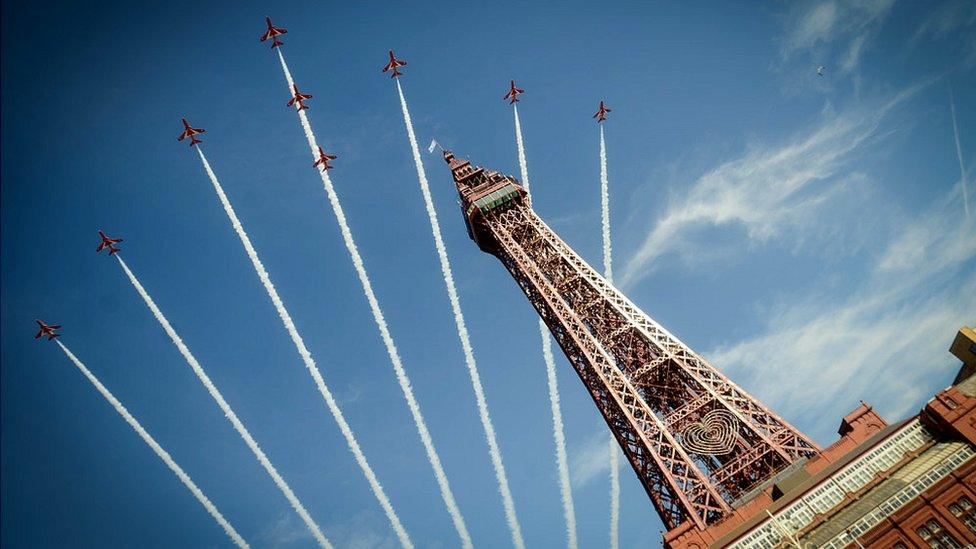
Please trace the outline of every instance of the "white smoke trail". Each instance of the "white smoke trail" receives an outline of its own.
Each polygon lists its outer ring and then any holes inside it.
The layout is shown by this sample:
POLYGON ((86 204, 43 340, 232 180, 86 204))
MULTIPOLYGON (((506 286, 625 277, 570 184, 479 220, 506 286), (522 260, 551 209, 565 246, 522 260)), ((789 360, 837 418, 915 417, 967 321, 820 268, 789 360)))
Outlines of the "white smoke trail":
POLYGON ((567 525, 567 546, 572 549, 578 547, 575 512, 570 483, 563 422, 561 412, 555 366, 555 361, 553 356, 550 335, 544 323, 540 321, 539 325, 542 342, 544 360, 546 364, 548 386, 553 426, 553 434, 556 447, 557 468, 559 477, 562 504, 567 525))
POLYGON ((142 285, 129 268, 120 255, 114 255, 130 281, 184 358, 235 429, 251 450, 277 486, 312 533, 319 545, 326 549, 332 549, 332 546, 287 483, 281 476, 211 380, 142 285))
MULTIPOLYGON (((471 547, 471 541, 428 429, 412 390, 411 383, 404 369, 398 352, 373 289, 340 202, 327 171, 319 170, 320 175, 353 265, 356 271, 372 314, 391 361, 397 379, 408 405, 441 493, 442 498, 464 546, 471 547)), ((297 110, 298 115, 314 158, 318 147, 314 134, 304 110, 297 110)), ((288 88, 292 89, 294 82, 282 53, 278 50, 279 57, 288 88)), ((401 542, 405 546, 412 546, 403 528, 395 526, 401 542)), ((395 520, 399 524, 390 506, 388 511, 391 521, 395 520)))
POLYGON ((953 126, 956 151, 960 170, 960 179, 962 187, 965 211, 967 222, 970 218, 970 213, 968 193, 968 184, 966 170, 964 165, 955 110, 954 97, 950 87, 950 103, 953 126))
POLYGON ((520 549, 524 548, 524 543, 500 450, 490 416, 486 399, 477 367, 453 277, 452 271, 435 209, 432 200, 429 186, 406 101, 399 80, 396 80, 402 111, 420 185, 430 223, 441 268, 453 313, 466 364, 475 394, 480 419, 488 442, 489 452, 514 546, 520 549))
POLYGON ((235 231, 239 237, 254 268, 302 359, 340 429, 356 461, 366 478, 375 496, 385 511, 405 547, 413 547, 390 502, 367 460, 334 397, 324 380, 310 352, 307 348, 294 323, 234 210, 202 150, 198 148, 198 152, 206 172, 212 183, 220 201, 235 231))
POLYGON ((604 274, 607 280, 612 282, 612 249, 611 244, 610 221, 609 190, 608 181, 606 148, 605 143, 603 126, 601 124, 600 129, 600 168, 601 190, 602 230, 604 274))
POLYGON ((82 373, 156 454, 190 491, 222 528, 237 546, 245 549, 249 547, 247 543, 224 517, 215 506, 189 476, 128 411, 121 403, 69 349, 59 340, 54 341, 82 373))
MULTIPOLYGON (((612 252, 610 226, 609 186, 608 182, 606 149, 604 135, 604 130, 601 123, 600 128, 600 164, 602 231, 604 274, 606 279, 612 283, 612 252)), ((612 435, 609 440, 610 464, 610 482, 611 486, 610 503, 610 548, 615 549, 619 548, 619 502, 620 496, 618 443, 612 435)))
POLYGON ((520 120, 518 112, 517 105, 513 104, 514 119, 517 145, 518 158, 523 186, 529 192, 530 187, 523 139, 520 120))
POLYGON ((610 539, 610 549, 618 549, 619 545, 619 518, 620 496, 619 465, 619 446, 616 440, 611 436, 609 443, 610 463, 611 496, 610 539))
MULTIPOLYGON (((553 435, 556 448, 557 468, 564 516, 567 526, 567 542, 570 548, 577 547, 577 532, 574 503, 570 483, 563 421, 562 419, 556 372, 555 362, 552 351, 549 331, 541 317, 538 322, 542 342, 543 356, 546 369, 553 425, 553 435)), ((525 157, 524 142, 522 136, 520 119, 518 114, 517 105, 513 105, 514 109, 514 119, 521 180, 527 192, 530 192, 527 164, 525 157)))

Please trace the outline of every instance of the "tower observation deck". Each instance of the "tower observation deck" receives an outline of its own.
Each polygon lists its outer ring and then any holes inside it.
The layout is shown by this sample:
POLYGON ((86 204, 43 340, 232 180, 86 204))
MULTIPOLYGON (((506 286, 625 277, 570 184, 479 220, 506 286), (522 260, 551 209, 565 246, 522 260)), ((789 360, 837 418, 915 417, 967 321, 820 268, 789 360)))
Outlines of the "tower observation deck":
POLYGON ((750 395, 642 311, 581 258, 532 210, 529 195, 515 178, 478 167, 446 150, 443 155, 451 170, 470 237, 485 251, 499 258, 545 323, 579 376, 620 445, 668 530, 688 521, 701 530, 731 515, 738 500, 794 463, 818 455, 820 450, 813 441, 750 395))

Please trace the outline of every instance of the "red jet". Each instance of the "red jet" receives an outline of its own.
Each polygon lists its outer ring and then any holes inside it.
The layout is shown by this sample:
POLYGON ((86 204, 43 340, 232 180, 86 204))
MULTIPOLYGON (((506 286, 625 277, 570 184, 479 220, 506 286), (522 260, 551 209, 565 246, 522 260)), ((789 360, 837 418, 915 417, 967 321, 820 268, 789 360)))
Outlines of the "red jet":
POLYGON ((319 158, 314 162, 313 167, 318 167, 321 163, 323 171, 326 171, 334 167, 328 164, 328 162, 337 158, 337 155, 330 155, 325 152, 321 147, 318 147, 319 154, 319 158))
POLYGON ((391 70, 393 71, 391 77, 392 78, 396 78, 403 75, 398 71, 398 67, 405 66, 408 64, 405 60, 396 59, 393 50, 389 50, 389 61, 387 65, 382 69, 382 72, 385 73, 391 70))
POLYGON ((298 111, 308 109, 308 107, 302 102, 313 97, 312 95, 308 94, 303 94, 298 91, 297 85, 293 84, 294 95, 287 104, 288 107, 298 104, 298 111))
POLYGON ((271 17, 266 17, 267 31, 261 36, 260 41, 263 42, 270 38, 273 40, 271 48, 273 49, 284 44, 277 37, 287 33, 287 29, 274 27, 270 18, 271 17))
POLYGON ((510 104, 514 104, 514 103, 519 101, 518 96, 526 91, 516 87, 514 80, 512 80, 510 85, 510 89, 503 99, 511 99, 510 104))
POLYGON ((205 130, 191 127, 185 118, 183 117, 182 122, 184 126, 184 131, 178 136, 178 141, 183 141, 185 138, 190 137, 191 141, 190 145, 191 147, 198 143, 203 142, 195 137, 195 136, 199 134, 205 133, 205 130))
POLYGON ((103 231, 99 230, 99 234, 101 238, 101 243, 97 246, 96 252, 101 252, 102 250, 107 248, 109 251, 109 255, 112 255, 121 251, 121 249, 114 246, 116 244, 123 241, 121 238, 117 239, 109 238, 103 231))
POLYGON ((36 318, 35 322, 39 325, 39 330, 36 335, 34 339, 38 339, 46 335, 49 341, 54 339, 61 334, 56 333, 56 330, 61 328, 61 325, 47 325, 42 321, 36 318))
POLYGON ((612 109, 605 106, 604 101, 600 100, 599 109, 593 116, 593 118, 596 118, 598 123, 603 122, 606 118, 607 113, 612 112, 612 109))

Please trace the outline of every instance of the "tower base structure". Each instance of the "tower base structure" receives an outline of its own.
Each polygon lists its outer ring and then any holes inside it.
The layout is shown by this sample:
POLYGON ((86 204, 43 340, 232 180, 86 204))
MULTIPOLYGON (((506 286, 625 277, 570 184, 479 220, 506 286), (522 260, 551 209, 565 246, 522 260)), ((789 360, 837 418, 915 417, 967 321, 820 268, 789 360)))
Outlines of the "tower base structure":
POLYGON ((735 548, 742 549, 798 548, 836 549, 850 547, 901 549, 932 547, 945 549, 971 547, 976 543, 976 379, 973 362, 976 350, 976 335, 970 327, 961 328, 950 350, 964 362, 953 385, 937 393, 916 416, 890 425, 864 402, 841 420, 838 440, 815 456, 796 463, 734 502, 734 511, 720 522, 702 528, 688 520, 664 534, 664 546, 673 549, 735 548))

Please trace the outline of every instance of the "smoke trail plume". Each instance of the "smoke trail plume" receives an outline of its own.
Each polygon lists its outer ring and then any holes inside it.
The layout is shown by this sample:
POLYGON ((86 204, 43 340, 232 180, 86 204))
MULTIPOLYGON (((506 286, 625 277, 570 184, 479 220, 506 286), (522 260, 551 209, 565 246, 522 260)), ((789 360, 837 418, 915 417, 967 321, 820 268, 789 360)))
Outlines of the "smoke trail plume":
POLYGON ((118 253, 115 257, 126 275, 164 330, 230 422, 281 491, 311 532, 320 546, 326 549, 332 549, 332 546, 287 483, 281 476, 211 380, 142 285, 118 253))
POLYGON ((604 276, 608 281, 612 281, 612 253, 610 229, 610 214, 606 148, 605 143, 603 126, 601 124, 600 129, 600 169, 601 191, 602 232, 603 252, 604 276))
POLYGON ((247 543, 238 533, 188 475, 128 411, 121 403, 87 368, 59 339, 54 341, 82 373, 156 454, 190 491, 222 528, 225 532, 238 547, 245 549, 249 547, 247 543))
MULTIPOLYGON (((348 224, 338 196, 326 171, 320 169, 319 173, 337 221, 345 244, 369 305, 372 314, 391 361, 395 374, 411 413, 441 493, 442 498, 464 547, 470 547, 471 541, 459 509, 455 500, 418 403, 413 393, 410 380, 404 369, 398 352, 373 289, 362 259, 348 224)), ((315 155, 318 145, 304 110, 297 112, 313 156, 315 155)), ((387 513, 391 520, 396 522, 395 527, 401 542, 405 547, 412 546, 406 533, 389 506, 387 513)), ((290 90, 294 83, 290 72, 280 49, 279 58, 287 84, 290 90)))
POLYGON ((406 534, 375 474, 368 462, 334 397, 324 380, 310 352, 307 348, 294 323, 234 210, 202 150, 197 149, 206 172, 212 183, 220 201, 235 231, 239 237, 254 268, 304 363, 339 427, 356 461, 367 480, 375 496, 385 511, 405 547, 412 547, 406 534))
POLYGON ((431 227, 436 249, 454 317, 458 334, 476 398, 477 406, 482 425, 488 442, 489 452, 514 546, 520 549, 524 548, 524 543, 500 450, 490 416, 486 399, 477 367, 453 277, 452 271, 431 196, 429 186, 406 101, 399 80, 396 81, 402 111, 420 185, 431 227))
MULTIPOLYGON (((567 526, 567 539, 569 547, 576 548, 577 538, 575 512, 567 462, 565 438, 556 373, 555 361, 552 352, 548 329, 540 317, 539 326, 546 369, 551 411, 553 420, 553 435, 556 448, 557 468, 564 515, 567 526)), ((521 180, 527 192, 530 192, 529 181, 520 121, 517 105, 513 105, 516 138, 521 180)))
POLYGON ((619 464, 619 446, 616 440, 611 436, 609 443, 610 459, 611 503, 610 538, 610 549, 618 549, 619 545, 619 519, 620 497, 619 464))
POLYGON ((953 125, 955 145, 960 171, 960 179, 962 187, 965 211, 967 222, 970 218, 970 213, 968 191, 968 183, 966 170, 964 164, 960 141, 953 94, 950 87, 950 105, 953 125))
POLYGON ((542 342, 544 360, 546 364, 550 403, 553 425, 553 433, 556 449, 557 468, 559 477, 561 497, 564 513, 564 518, 567 524, 567 546, 571 549, 575 549, 578 545, 575 512, 570 483, 564 429, 560 405, 554 358, 553 356, 550 335, 544 323, 540 321, 539 325, 542 342))
POLYGON ((514 119, 517 145, 518 159, 521 173, 522 183, 528 193, 530 187, 527 168, 524 145, 517 105, 513 105, 514 119))
MULTIPOLYGON (((604 275, 607 280, 612 282, 612 252, 610 228, 609 186, 608 181, 606 147, 604 136, 604 130, 601 123, 600 128, 600 163, 602 230, 604 275)), ((610 519, 610 548, 615 549, 619 548, 619 500, 620 496, 618 444, 612 435, 609 440, 610 464, 610 482, 611 486, 610 503, 611 508, 610 519)))

